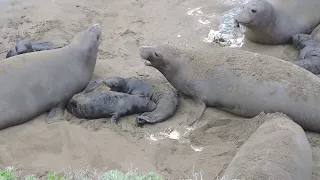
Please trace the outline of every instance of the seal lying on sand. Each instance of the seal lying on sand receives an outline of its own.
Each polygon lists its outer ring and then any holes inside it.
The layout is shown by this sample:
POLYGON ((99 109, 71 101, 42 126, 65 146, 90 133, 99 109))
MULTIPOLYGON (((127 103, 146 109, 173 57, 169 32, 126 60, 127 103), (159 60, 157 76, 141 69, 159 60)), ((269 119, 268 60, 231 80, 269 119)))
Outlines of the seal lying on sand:
POLYGON ((141 115, 137 116, 136 120, 139 125, 146 123, 144 122, 152 123, 156 123, 164 121, 171 117, 176 111, 179 101, 176 91, 167 85, 163 84, 154 84, 145 80, 141 80, 132 77, 130 78, 115 77, 111 77, 104 80, 106 84, 112 91, 127 93, 133 95, 142 95, 149 98, 149 99, 157 104, 157 108, 151 112, 146 112, 141 115))
POLYGON ((275 114, 268 114, 264 116, 269 117, 252 135, 241 147, 230 163, 225 171, 221 180, 233 180, 237 179, 254 180, 262 179, 283 180, 311 180, 313 167, 311 146, 310 145, 303 129, 289 118, 283 115, 277 113, 275 114))
POLYGON ((174 88, 183 94, 196 100, 201 108, 198 112, 194 120, 197 120, 203 113, 206 106, 216 107, 240 116, 247 117, 253 117, 263 112, 267 113, 282 112, 286 114, 305 129, 320 132, 320 112, 318 108, 320 104, 320 79, 310 72, 291 63, 269 56, 235 49, 226 47, 222 48, 211 48, 207 50, 192 48, 185 49, 163 44, 164 45, 144 46, 140 47, 140 56, 161 72, 174 88))
POLYGON ((18 55, 32 52, 39 51, 55 49, 59 48, 61 47, 56 46, 50 42, 39 42, 37 41, 33 42, 29 40, 21 40, 15 43, 10 49, 7 54, 6 57, 7 58, 18 55))
POLYGON ((318 13, 320 6, 320 0, 281 0, 283 1, 275 0, 253 0, 243 6, 243 9, 234 19, 237 25, 243 25, 246 29, 244 33, 246 38, 254 42, 264 44, 282 44, 289 43, 292 35, 302 33, 307 34, 311 33, 314 28, 320 23, 320 13, 318 13))
POLYGON ((297 34, 292 36, 294 46, 299 50, 299 54, 298 61, 293 61, 293 63, 317 75, 320 74, 320 46, 319 42, 314 39, 311 35, 303 34, 297 34))
POLYGON ((0 82, 1 85, 0 96, 1 101, 0 106, 0 129, 2 129, 23 123, 47 111, 51 110, 47 118, 47 122, 52 122, 61 110, 63 106, 71 97, 85 88, 91 78, 96 62, 101 32, 101 27, 97 24, 91 26, 86 30, 78 34, 69 45, 58 49, 49 50, 23 54, 11 57, 0 62, 1 69, 0 82))
POLYGON ((91 119, 95 119, 102 118, 111 117, 111 122, 118 123, 121 116, 130 115, 130 114, 147 112, 152 111, 156 108, 156 104, 148 98, 141 95, 130 95, 125 93, 95 89, 88 93, 79 93, 72 97, 67 106, 67 110, 73 115, 78 118, 91 119))

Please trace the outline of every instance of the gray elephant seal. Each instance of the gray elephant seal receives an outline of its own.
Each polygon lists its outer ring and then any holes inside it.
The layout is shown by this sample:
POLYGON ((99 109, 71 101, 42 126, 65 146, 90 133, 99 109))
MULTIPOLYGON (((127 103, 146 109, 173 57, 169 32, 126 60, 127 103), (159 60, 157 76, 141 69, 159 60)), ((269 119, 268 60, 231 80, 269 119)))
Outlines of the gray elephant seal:
POLYGON ((320 0, 281 0, 283 1, 275 0, 253 0, 243 6, 243 10, 234 18, 235 22, 245 27, 245 37, 251 41, 258 43, 264 44, 268 44, 272 45, 290 43, 292 35, 302 33, 307 34, 311 33, 313 29, 317 27, 320 22, 320 14, 316 12, 320 9, 320 0))
POLYGON ((172 116, 176 112, 179 101, 176 91, 167 85, 163 84, 154 84, 149 81, 145 80, 140 80, 133 77, 129 78, 115 77, 112 77, 105 79, 106 85, 113 91, 121 92, 133 95, 142 95, 149 98, 152 101, 156 103, 157 107, 154 111, 144 113, 136 117, 136 120, 139 126, 147 122, 150 123, 158 123, 166 120, 172 116))
POLYGON ((0 106, 0 129, 24 123, 45 112, 51 110, 47 118, 47 122, 53 122, 65 103, 75 94, 83 90, 89 82, 95 67, 101 32, 100 25, 96 24, 91 26, 86 30, 77 34, 70 44, 62 48, 23 54, 11 57, 0 62, 1 69, 0 82, 1 85, 0 96, 1 101, 0 106))
POLYGON ((123 116, 137 113, 141 113, 149 111, 153 111, 157 105, 148 98, 141 95, 130 95, 125 93, 95 89, 88 93, 79 93, 72 97, 67 106, 67 110, 73 115, 78 118, 93 119, 103 118, 107 118, 111 117, 111 122, 118 123, 121 116, 123 116))
POLYGON ((27 40, 19 40, 21 41, 16 42, 10 49, 7 54, 6 57, 7 58, 18 55, 33 52, 47 50, 56 49, 61 47, 59 47, 50 42, 33 41, 27 40))
POLYGON ((262 115, 261 116, 267 119, 251 136, 241 147, 228 166, 222 176, 221 180, 234 180, 236 179, 255 180, 261 179, 268 180, 312 180, 312 171, 313 167, 311 146, 310 145, 303 129, 286 116, 279 113, 262 115))
POLYGON ((311 35, 305 34, 297 34, 292 36, 293 44, 298 50, 299 52, 298 60, 297 61, 293 61, 293 63, 311 72, 316 75, 320 74, 320 45, 318 41, 314 39, 311 35))
POLYGON ((183 94, 196 100, 201 108, 196 115, 195 121, 203 114, 206 106, 216 107, 240 116, 247 117, 253 117, 263 112, 267 113, 282 112, 286 114, 305 129, 312 131, 320 132, 320 111, 317 110, 320 103, 320 79, 312 73, 289 62, 269 56, 235 49, 226 47, 222 48, 211 48, 206 50, 198 48, 180 48, 173 46, 162 44, 164 45, 144 46, 140 47, 140 56, 144 59, 150 62, 151 66, 155 68, 161 72, 174 88, 183 94))

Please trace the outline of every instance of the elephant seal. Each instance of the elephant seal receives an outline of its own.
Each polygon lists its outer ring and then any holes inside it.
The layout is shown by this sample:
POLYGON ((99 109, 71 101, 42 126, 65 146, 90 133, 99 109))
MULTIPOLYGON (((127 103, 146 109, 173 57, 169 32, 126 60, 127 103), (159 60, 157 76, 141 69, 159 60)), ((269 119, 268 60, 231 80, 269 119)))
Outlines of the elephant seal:
POLYGON ((311 147, 305 133, 302 128, 285 115, 279 113, 259 115, 267 119, 251 136, 241 147, 228 166, 222 176, 221 180, 232 180, 239 179, 251 180, 255 179, 274 180, 312 180, 312 171, 313 167, 311 147))
POLYGON ((202 116, 207 106, 215 107, 243 117, 253 117, 263 112, 267 113, 282 112, 286 114, 306 130, 320 132, 320 112, 318 108, 320 104, 320 78, 308 71, 289 62, 266 55, 234 49, 229 47, 204 49, 193 47, 179 48, 175 46, 167 44, 159 44, 157 45, 140 47, 140 56, 145 60, 149 61, 150 65, 160 71, 172 86, 182 94, 194 98, 199 106, 198 111, 194 119, 192 119, 191 124, 202 116))
POLYGON ((320 74, 320 45, 318 41, 314 39, 311 35, 305 34, 297 34, 292 36, 293 44, 298 50, 299 52, 298 60, 297 61, 293 61, 293 63, 311 72, 316 75, 320 74))
POLYGON ((234 20, 237 25, 241 25, 245 27, 244 36, 251 41, 256 43, 273 45, 280 44, 285 44, 291 42, 291 35, 302 33, 306 34, 310 34, 317 26, 320 22, 320 14, 316 12, 320 9, 320 0, 285 0, 281 1, 277 0, 252 0, 244 5, 238 15, 235 16, 234 20))
POLYGON ((179 101, 176 91, 164 83, 156 84, 146 80, 140 80, 133 77, 129 78, 115 77, 112 77, 105 79, 106 85, 113 91, 121 92, 133 95, 142 95, 149 98, 152 101, 156 103, 157 107, 154 111, 144 113, 136 117, 137 125, 141 125, 147 122, 150 123, 158 123, 166 120, 172 116, 176 112, 179 101))
POLYGON ((46 121, 49 123, 56 120, 57 115, 61 115, 62 109, 71 97, 84 89, 87 85, 92 75, 96 63, 98 48, 100 44, 101 27, 97 24, 91 26, 86 30, 78 33, 71 43, 64 47, 57 49, 22 54, 8 58, 0 62, 0 84, 2 84, 0 92, 0 99, 2 100, 0 104, 0 129, 24 123, 41 114, 51 110, 46 121))
POLYGON ((141 95, 131 95, 124 93, 96 89, 88 93, 79 93, 73 96, 69 102, 67 106, 67 110, 73 115, 78 118, 90 119, 94 119, 111 117, 111 122, 118 123, 121 116, 130 115, 130 114, 147 112, 148 111, 152 111, 156 108, 156 104, 148 98, 141 95))
POLYGON ((7 54, 6 57, 7 58, 18 55, 27 53, 39 51, 48 50, 59 48, 61 48, 62 47, 55 46, 53 43, 49 42, 34 41, 26 40, 21 40, 17 42, 16 42, 10 49, 7 54))

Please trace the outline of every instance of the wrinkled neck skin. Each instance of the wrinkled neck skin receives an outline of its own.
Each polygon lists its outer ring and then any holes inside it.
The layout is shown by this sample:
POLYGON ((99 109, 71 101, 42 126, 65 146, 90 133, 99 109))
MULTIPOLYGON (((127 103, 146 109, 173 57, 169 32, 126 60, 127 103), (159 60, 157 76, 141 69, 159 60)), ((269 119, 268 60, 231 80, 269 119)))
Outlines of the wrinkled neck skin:
POLYGON ((92 40, 92 36, 91 38, 87 31, 86 31, 78 34, 78 36, 74 38, 74 39, 70 44, 65 47, 66 50, 77 53, 75 56, 78 56, 82 58, 77 58, 77 61, 82 60, 84 60, 85 69, 87 69, 90 71, 87 73, 92 74, 93 72, 95 67, 98 51, 99 44, 98 40, 92 40), (85 58, 82 57, 87 57, 85 58))

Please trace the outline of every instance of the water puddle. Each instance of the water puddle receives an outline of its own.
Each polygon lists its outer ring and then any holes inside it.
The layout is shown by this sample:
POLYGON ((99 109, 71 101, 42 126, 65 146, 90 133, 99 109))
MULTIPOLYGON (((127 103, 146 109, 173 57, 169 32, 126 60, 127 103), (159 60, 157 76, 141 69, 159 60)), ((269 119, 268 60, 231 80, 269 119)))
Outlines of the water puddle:
MULTIPOLYGON (((156 142, 161 140, 168 139, 178 140, 186 135, 192 131, 195 130, 195 127, 190 127, 184 126, 186 127, 181 128, 183 127, 178 128, 180 127, 173 128, 171 127, 167 128, 164 130, 163 131, 152 134, 148 134, 146 135, 147 141, 148 139, 151 145, 151 142, 156 142)), ((203 147, 199 147, 191 145, 191 147, 194 151, 199 152, 203 150, 203 147)))
MULTIPOLYGON (((189 8, 187 15, 191 16, 195 16, 198 18, 198 22, 202 24, 203 25, 208 25, 211 23, 210 19, 215 16, 219 16, 220 22, 220 23, 217 29, 211 29, 208 34, 203 40, 205 42, 215 42, 221 45, 221 46, 240 47, 242 46, 244 37, 243 33, 243 27, 239 28, 235 28, 234 25, 234 21, 233 17, 242 9, 240 7, 236 7, 229 10, 219 15, 212 13, 214 14, 204 14, 202 10, 200 10, 204 7, 198 7, 193 9, 189 8)), ((249 0, 227 0, 223 2, 228 5, 238 5, 243 4, 249 2, 249 0)))

